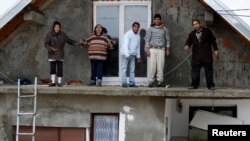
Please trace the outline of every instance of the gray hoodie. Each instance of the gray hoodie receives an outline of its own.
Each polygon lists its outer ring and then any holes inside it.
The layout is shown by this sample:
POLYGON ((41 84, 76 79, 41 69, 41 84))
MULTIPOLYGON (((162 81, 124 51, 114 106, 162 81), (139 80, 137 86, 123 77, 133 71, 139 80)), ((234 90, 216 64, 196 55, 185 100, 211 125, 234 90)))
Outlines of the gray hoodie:
POLYGON ((169 31, 164 25, 158 26, 153 26, 155 25, 151 26, 148 30, 145 38, 146 40, 146 47, 160 47, 164 48, 166 47, 170 47, 170 40, 169 31))

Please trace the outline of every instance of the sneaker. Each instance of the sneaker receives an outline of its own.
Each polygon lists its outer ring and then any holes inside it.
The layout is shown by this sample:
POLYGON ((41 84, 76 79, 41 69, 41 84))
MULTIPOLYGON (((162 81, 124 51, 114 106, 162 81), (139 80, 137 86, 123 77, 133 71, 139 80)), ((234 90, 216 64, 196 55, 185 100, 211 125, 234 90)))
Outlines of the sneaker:
POLYGON ((101 82, 97 82, 96 86, 98 87, 102 87, 102 83, 101 82))
POLYGON ((131 87, 135 88, 138 87, 134 84, 132 84, 128 86, 131 87))
POLYGON ((122 84, 123 89, 124 88, 127 88, 128 87, 127 84, 122 84))
POLYGON ((215 87, 208 87, 209 90, 215 90, 215 87))
POLYGON ((49 87, 55 87, 57 85, 54 83, 49 83, 49 87))
POLYGON ((197 89, 197 87, 191 85, 187 87, 189 88, 187 89, 197 89))
POLYGON ((62 83, 58 83, 58 87, 63 87, 63 84, 62 83))

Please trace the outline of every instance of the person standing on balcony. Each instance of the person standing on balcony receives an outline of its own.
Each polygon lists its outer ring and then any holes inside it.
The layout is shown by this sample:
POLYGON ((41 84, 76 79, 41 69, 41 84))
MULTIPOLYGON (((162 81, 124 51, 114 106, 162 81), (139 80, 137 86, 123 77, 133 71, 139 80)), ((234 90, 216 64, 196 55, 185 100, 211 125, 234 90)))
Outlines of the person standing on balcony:
POLYGON ((89 37, 86 40, 86 46, 88 50, 88 53, 91 64, 91 81, 89 85, 92 86, 97 85, 95 86, 101 87, 102 85, 102 79, 104 70, 104 66, 105 62, 107 59, 107 49, 113 49, 113 46, 111 40, 103 33, 103 29, 102 25, 98 24, 97 24, 94 29, 94 33, 89 37))
POLYGON ((132 25, 132 29, 126 32, 124 36, 123 45, 120 52, 121 52, 122 58, 122 87, 136 87, 135 80, 135 74, 134 69, 135 71, 135 64, 136 58, 138 63, 141 62, 140 53, 140 37, 139 33, 140 25, 138 22, 134 22, 132 25), (127 71, 129 68, 129 86, 127 83, 127 71))
POLYGON ((191 61, 192 71, 192 82, 190 86, 187 88, 192 89, 196 89, 199 87, 200 81, 200 71, 202 67, 204 68, 205 72, 207 87, 208 89, 213 90, 215 89, 215 85, 213 79, 213 64, 212 66, 213 60, 213 50, 216 57, 220 56, 219 55, 216 39, 213 34, 208 28, 202 27, 199 19, 193 19, 192 21, 192 25, 194 29, 189 35, 186 41, 184 48, 187 52, 192 46, 192 57, 191 61))
POLYGON ((45 47, 48 51, 48 54, 50 65, 51 83, 48 85, 51 87, 56 86, 56 76, 57 78, 57 82, 59 87, 62 87, 63 68, 64 54, 64 49, 65 43, 72 44, 70 45, 78 46, 82 44, 84 42, 81 40, 80 39, 79 43, 71 39, 67 36, 67 34, 62 31, 61 30, 61 24, 57 21, 55 21, 53 25, 53 27, 52 31, 48 33, 45 39, 45 47))
POLYGON ((158 87, 163 87, 163 83, 164 77, 163 73, 164 69, 165 61, 165 53, 168 57, 170 53, 170 40, 169 31, 166 27, 161 21, 161 15, 159 14, 155 14, 153 23, 148 30, 146 34, 146 53, 149 58, 149 74, 148 79, 149 83, 148 87, 154 87, 155 77, 156 74, 157 86, 158 87))

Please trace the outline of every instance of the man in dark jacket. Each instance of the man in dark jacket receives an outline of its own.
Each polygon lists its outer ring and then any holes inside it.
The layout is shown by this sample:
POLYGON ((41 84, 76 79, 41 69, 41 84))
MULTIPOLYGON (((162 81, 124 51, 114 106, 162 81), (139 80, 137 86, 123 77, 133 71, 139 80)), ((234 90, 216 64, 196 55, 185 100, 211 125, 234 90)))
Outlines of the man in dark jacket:
POLYGON ((192 68, 192 82, 190 86, 187 88, 191 89, 195 89, 198 88, 200 81, 200 71, 202 67, 204 68, 205 72, 207 87, 208 89, 213 90, 214 90, 215 85, 213 81, 213 64, 212 66, 213 58, 213 50, 216 57, 219 55, 218 50, 216 39, 211 31, 207 28, 202 27, 200 21, 197 19, 195 19, 191 21, 194 29, 195 30, 190 33, 185 45, 184 49, 187 51, 192 45, 192 58, 191 62, 192 68))
POLYGON ((66 42, 69 44, 77 46, 78 45, 82 44, 83 43, 82 39, 78 44, 76 41, 72 40, 62 31, 61 30, 61 25, 59 22, 55 21, 53 25, 53 27, 52 32, 49 32, 46 37, 45 42, 45 46, 48 51, 49 60, 50 64, 50 68, 51 80, 53 82, 48 85, 51 87, 56 86, 55 81, 57 75, 58 80, 57 82, 59 87, 62 87, 63 66, 64 56, 64 47, 66 42))

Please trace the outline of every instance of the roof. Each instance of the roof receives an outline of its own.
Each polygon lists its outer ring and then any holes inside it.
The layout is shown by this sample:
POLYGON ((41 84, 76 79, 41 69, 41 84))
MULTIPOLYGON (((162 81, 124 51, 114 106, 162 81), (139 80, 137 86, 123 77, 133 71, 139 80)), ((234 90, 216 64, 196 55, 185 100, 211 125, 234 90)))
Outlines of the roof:
POLYGON ((33 0, 1 0, 0 3, 0 29, 6 24, 14 17, 24 8, 33 0))
POLYGON ((202 0, 209 6, 222 17, 233 27, 238 31, 247 39, 250 41, 250 1, 248 0, 236 0, 238 1, 232 0, 202 0))

